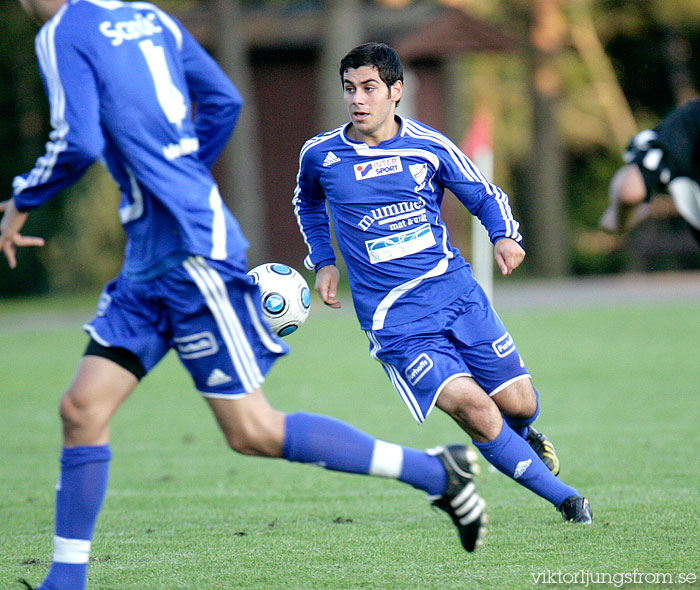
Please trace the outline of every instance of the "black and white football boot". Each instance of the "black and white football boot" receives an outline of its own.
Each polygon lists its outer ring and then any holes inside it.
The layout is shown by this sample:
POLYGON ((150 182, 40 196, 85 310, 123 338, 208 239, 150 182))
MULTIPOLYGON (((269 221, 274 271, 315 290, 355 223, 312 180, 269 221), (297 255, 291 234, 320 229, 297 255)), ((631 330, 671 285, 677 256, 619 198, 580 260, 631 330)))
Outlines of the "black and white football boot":
POLYGON ((432 505, 446 512, 451 518, 458 531, 462 545, 466 551, 473 552, 481 543, 486 531, 484 525, 487 520, 484 500, 478 495, 474 481, 474 474, 478 473, 478 468, 475 451, 462 444, 455 444, 447 446, 440 446, 426 451, 440 459, 447 473, 447 486, 445 492, 440 496, 432 497, 432 505))

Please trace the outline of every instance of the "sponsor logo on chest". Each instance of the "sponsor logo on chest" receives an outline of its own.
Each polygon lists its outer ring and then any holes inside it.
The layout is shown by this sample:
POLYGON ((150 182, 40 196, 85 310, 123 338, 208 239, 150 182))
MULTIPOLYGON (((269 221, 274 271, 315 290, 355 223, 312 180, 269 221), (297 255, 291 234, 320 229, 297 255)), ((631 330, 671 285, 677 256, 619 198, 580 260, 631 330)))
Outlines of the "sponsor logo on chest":
POLYGON ((430 248, 436 244, 435 238, 430 225, 426 223, 416 228, 403 232, 397 233, 371 240, 366 241, 365 244, 371 264, 376 264, 393 260, 414 254, 430 248))
POLYGON ((355 178, 359 181, 381 176, 402 172, 403 170, 401 158, 397 156, 394 156, 354 165, 355 178))

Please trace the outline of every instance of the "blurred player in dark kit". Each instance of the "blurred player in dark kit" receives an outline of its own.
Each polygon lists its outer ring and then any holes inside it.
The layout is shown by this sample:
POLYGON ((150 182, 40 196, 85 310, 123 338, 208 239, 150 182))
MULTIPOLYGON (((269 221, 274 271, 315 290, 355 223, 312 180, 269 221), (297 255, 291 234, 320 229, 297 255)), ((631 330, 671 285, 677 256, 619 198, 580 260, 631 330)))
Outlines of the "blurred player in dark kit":
POLYGON ((669 193, 679 213, 687 223, 690 231, 700 246, 700 100, 693 100, 671 111, 656 128, 642 131, 633 137, 624 155, 625 165, 614 174, 609 185, 609 205, 599 221, 603 229, 616 233, 627 231, 645 218, 649 211, 649 203, 656 195, 669 193))

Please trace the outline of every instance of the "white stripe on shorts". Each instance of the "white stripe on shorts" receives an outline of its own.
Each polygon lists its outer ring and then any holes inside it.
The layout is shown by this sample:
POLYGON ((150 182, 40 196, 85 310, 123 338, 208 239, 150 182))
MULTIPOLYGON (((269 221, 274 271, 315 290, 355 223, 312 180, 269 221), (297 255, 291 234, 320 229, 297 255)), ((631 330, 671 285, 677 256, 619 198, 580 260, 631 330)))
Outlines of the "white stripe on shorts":
POLYGON ((264 379, 256 360, 253 350, 241 323, 230 301, 224 281, 215 269, 211 268, 201 256, 193 256, 183 262, 184 267, 197 285, 214 317, 223 338, 237 374, 246 392, 250 393, 259 387, 264 379))
POLYGON ((395 389, 402 399, 416 421, 422 423, 425 419, 420 407, 410 387, 405 381, 398 370, 394 366, 386 363, 377 357, 378 353, 382 346, 372 331, 366 330, 365 332, 373 346, 370 352, 371 356, 376 360, 381 363, 395 389))
POLYGON ((258 310, 249 293, 245 293, 244 298, 252 323, 260 339, 268 350, 275 353, 280 354, 283 352, 283 347, 272 339, 267 327, 263 324, 258 310))

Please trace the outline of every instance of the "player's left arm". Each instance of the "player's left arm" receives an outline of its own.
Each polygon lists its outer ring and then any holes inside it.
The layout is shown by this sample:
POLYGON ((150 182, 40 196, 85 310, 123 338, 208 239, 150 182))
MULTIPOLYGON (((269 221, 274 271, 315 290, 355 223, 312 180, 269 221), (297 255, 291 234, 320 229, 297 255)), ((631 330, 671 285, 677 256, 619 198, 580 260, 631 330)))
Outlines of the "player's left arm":
POLYGON ((207 167, 211 168, 230 138, 243 105, 243 99, 236 87, 216 62, 182 26, 182 58, 187 83, 191 98, 196 103, 195 128, 200 143, 199 156, 207 167))
POLYGON ((522 262, 525 256, 525 252, 518 242, 510 238, 501 238, 496 241, 494 248, 494 256, 502 275, 506 276, 511 274, 522 262))
POLYGON ((450 189, 465 206, 471 214, 477 217, 488 232, 491 241, 494 245, 502 238, 508 238, 517 243, 522 241, 518 221, 514 218, 507 194, 498 186, 488 181, 479 168, 449 140, 445 140, 445 145, 436 146, 435 153, 439 153, 441 164, 437 172, 439 182, 444 186, 450 189))

